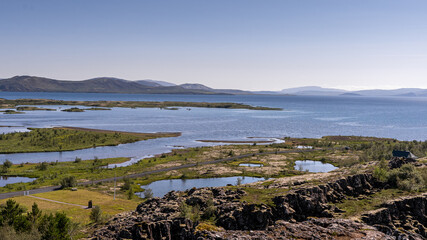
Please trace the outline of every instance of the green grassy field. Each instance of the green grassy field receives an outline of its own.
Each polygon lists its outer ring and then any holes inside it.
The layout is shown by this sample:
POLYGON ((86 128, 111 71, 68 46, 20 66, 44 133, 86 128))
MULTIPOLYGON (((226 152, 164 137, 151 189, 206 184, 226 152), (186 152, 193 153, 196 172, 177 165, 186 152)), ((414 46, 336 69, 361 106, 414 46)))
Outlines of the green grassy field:
MULTIPOLYGON (((113 199, 113 196, 107 195, 102 193, 83 189, 76 190, 78 191, 62 190, 45 193, 35 194, 34 196, 67 203, 76 204, 87 206, 89 200, 92 200, 94 206, 99 205, 104 214, 110 215, 114 215, 121 212, 135 210, 139 202, 132 200, 128 200, 120 198, 113 199)), ((90 216, 90 209, 84 209, 80 207, 61 203, 57 203, 27 196, 13 197, 16 202, 30 210, 32 205, 35 201, 43 212, 48 213, 54 213, 58 211, 63 211, 74 222, 82 224, 86 224, 90 223, 89 214, 90 216)), ((6 203, 7 199, 0 200, 0 204, 6 203)))
POLYGON ((112 146, 160 137, 175 137, 181 135, 178 133, 134 133, 91 129, 77 128, 67 128, 31 128, 29 132, 17 132, 4 134, 0 134, 0 153, 14 153, 37 152, 68 151, 76 150, 101 146, 112 146))

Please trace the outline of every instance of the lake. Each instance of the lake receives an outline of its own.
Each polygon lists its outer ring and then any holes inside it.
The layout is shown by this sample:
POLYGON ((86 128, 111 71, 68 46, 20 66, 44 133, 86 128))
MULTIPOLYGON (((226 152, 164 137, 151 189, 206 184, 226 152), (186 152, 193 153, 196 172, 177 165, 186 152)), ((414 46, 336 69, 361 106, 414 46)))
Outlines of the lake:
MULTIPOLYGON (((138 132, 182 132, 182 137, 156 139, 111 147, 102 147, 66 152, 11 154, 0 154, 0 160, 9 159, 14 163, 52 161, 71 161, 78 157, 83 159, 115 157, 132 157, 136 160, 145 157, 170 151, 178 146, 183 147, 210 146, 219 143, 204 143, 196 140, 251 140, 247 137, 278 138, 287 136, 296 137, 319 137, 327 135, 346 135, 387 137, 402 140, 426 140, 427 132, 427 98, 414 98, 392 97, 383 98, 367 97, 284 96, 252 95, 209 95, 125 94, 73 93, 24 93, 0 92, 0 98, 14 99, 21 98, 43 98, 63 100, 121 100, 144 101, 183 101, 206 102, 234 102, 266 107, 282 107, 284 111, 260 111, 236 109, 218 109, 194 108, 190 111, 183 109, 172 111, 156 109, 144 109, 114 108, 110 111, 65 112, 57 111, 28 111, 24 114, 8 115, 0 113, 0 126, 17 126, 15 127, 0 127, 0 132, 23 131, 27 127, 40 127, 67 126, 138 132)), ((50 106, 58 109, 66 106, 50 106)))
POLYGON ((3 187, 7 185, 7 184, 11 184, 25 182, 23 183, 31 182, 37 179, 35 178, 22 177, 8 176, 0 176, 0 187, 3 187))
MULTIPOLYGON (((151 189, 154 197, 162 197, 170 191, 183 191, 188 190, 194 187, 198 188, 207 187, 218 187, 225 186, 228 184, 235 185, 239 182, 240 184, 244 184, 251 183, 259 181, 264 180, 264 178, 250 177, 237 176, 235 177, 209 178, 191 179, 180 179, 162 180, 153 182, 147 185, 141 186, 141 188, 146 189, 151 189)), ((144 196, 143 191, 135 194, 143 198, 144 196)))
POLYGON ((329 172, 334 170, 338 168, 336 167, 331 164, 327 163, 323 163, 320 161, 304 160, 302 161, 295 161, 295 166, 294 168, 295 170, 312 172, 316 173, 321 172, 329 172))

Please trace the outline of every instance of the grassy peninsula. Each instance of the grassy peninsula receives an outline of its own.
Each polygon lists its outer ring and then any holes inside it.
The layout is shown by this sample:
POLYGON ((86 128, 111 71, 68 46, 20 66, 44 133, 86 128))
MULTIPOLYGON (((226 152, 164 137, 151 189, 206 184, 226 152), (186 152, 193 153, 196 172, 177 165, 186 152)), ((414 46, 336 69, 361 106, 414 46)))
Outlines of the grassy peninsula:
POLYGON ((30 128, 31 131, 27 132, 17 132, 4 134, 0 134, 0 153, 15 153, 38 152, 69 151, 101 146, 112 146, 144 140, 162 137, 175 137, 180 136, 180 133, 141 133, 125 132, 104 130, 68 127, 60 127, 56 128, 30 128))
POLYGON ((47 108, 43 108, 32 106, 20 106, 22 107, 17 107, 16 110, 19 111, 56 111, 56 109, 47 108))
POLYGON ((238 109, 261 110, 283 110, 280 108, 274 108, 258 106, 253 106, 245 104, 237 103, 230 103, 194 102, 187 102, 165 101, 160 102, 158 101, 65 101, 61 100, 39 99, 17 99, 13 100, 5 99, 0 99, 0 108, 13 108, 20 105, 60 105, 83 106, 94 107, 109 108, 113 107, 136 108, 161 108, 165 109, 172 107, 189 107, 212 108, 238 109))

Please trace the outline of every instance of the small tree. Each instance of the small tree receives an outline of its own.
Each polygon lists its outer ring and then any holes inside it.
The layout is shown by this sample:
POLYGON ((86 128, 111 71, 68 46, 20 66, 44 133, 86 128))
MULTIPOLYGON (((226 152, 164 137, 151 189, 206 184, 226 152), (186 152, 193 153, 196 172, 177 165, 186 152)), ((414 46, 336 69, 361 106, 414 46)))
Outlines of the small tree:
POLYGON ((4 163, 3 162, 3 166, 6 168, 8 168, 12 167, 13 163, 12 165, 12 162, 7 159, 6 159, 4 163))
POLYGON ((123 178, 124 183, 121 187, 121 190, 129 190, 131 187, 131 182, 129 178, 123 178))
POLYGON ((130 187, 128 193, 128 198, 129 200, 133 198, 134 196, 134 192, 132 187, 130 187))
POLYGON ((27 214, 27 216, 28 220, 32 222, 33 223, 35 223, 41 216, 42 212, 38 207, 37 203, 34 202, 32 206, 32 211, 27 214))
POLYGON ((236 185, 238 186, 242 184, 242 178, 238 177, 237 180, 236 185))
POLYGON ((83 160, 81 158, 77 157, 76 157, 74 161, 74 163, 79 163, 83 160))
POLYGON ((90 215, 90 220, 94 222, 94 223, 98 223, 101 222, 102 211, 100 207, 98 206, 96 206, 92 208, 90 215))
POLYGON ((15 200, 12 199, 8 199, 5 205, 1 205, 0 208, 0 225, 6 225, 12 226, 19 216, 21 216, 25 211, 25 209, 18 204, 15 200))
POLYGON ((43 162, 36 166, 36 167, 38 170, 43 171, 47 170, 48 164, 47 162, 43 162))
POLYGON ((145 188, 144 194, 144 198, 148 199, 153 198, 153 193, 152 189, 148 188, 146 190, 145 188))

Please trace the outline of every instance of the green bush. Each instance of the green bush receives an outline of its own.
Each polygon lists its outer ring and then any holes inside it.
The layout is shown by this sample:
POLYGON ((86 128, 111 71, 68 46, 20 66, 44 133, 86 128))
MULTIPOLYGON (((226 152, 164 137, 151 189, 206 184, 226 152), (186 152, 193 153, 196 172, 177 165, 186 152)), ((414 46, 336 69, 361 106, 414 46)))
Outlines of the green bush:
POLYGON ((188 205, 184 202, 181 202, 180 207, 179 205, 180 217, 181 217, 189 219, 194 222, 198 222, 200 219, 200 206, 198 205, 192 206, 188 205))
POLYGON ((62 179, 60 185, 61 183, 61 188, 68 188, 75 187, 77 184, 76 178, 73 176, 68 176, 70 177, 66 177, 62 179))
POLYGON ((373 175, 378 181, 383 182, 387 182, 388 180, 388 170, 377 166, 374 170, 373 175))
POLYGON ((100 207, 98 206, 94 206, 91 211, 90 216, 90 220, 95 223, 97 223, 101 222, 102 218, 102 211, 100 207))
POLYGON ((43 162, 39 164, 36 166, 36 170, 37 169, 41 171, 43 171, 47 170, 48 164, 47 162, 43 162))
POLYGON ((13 163, 12 165, 12 162, 7 159, 6 159, 4 163, 3 162, 3 166, 6 168, 8 168, 12 167, 13 163))
POLYGON ((130 179, 128 178, 123 178, 124 183, 121 187, 121 190, 126 191, 124 190, 129 190, 131 188, 131 184, 132 184, 130 179))
POLYGON ((215 208, 214 203, 212 198, 209 198, 206 203, 206 207, 201 217, 202 220, 209 220, 214 221, 216 217, 216 206, 215 208))
POLYGON ((418 191, 426 187, 425 184, 422 172, 414 167, 414 166, 410 164, 406 164, 401 167, 402 168, 397 168, 390 171, 388 177, 388 183, 395 187, 396 187, 402 190, 411 191, 418 191))

